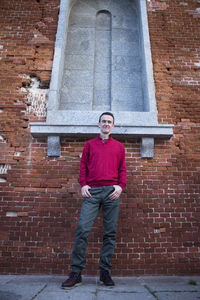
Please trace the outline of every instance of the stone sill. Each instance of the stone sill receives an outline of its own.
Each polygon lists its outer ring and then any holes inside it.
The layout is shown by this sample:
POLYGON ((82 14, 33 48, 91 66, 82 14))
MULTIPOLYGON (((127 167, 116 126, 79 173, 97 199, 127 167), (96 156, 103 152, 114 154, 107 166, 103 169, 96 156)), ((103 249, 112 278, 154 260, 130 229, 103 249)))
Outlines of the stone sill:
MULTIPOLYGON (((96 125, 86 125, 88 126, 80 125, 60 125, 44 123, 33 122, 30 123, 31 127, 31 133, 33 137, 38 137, 47 136, 51 135, 56 136, 85 136, 95 135, 100 132, 96 125)), ((146 126, 148 125, 140 126, 124 126, 124 127, 116 125, 112 130, 112 134, 118 136, 123 136, 126 140, 134 137, 141 137, 146 136, 162 138, 167 139, 165 138, 170 138, 173 134, 173 125, 169 124, 157 124, 159 125, 146 126)))
MULTIPOLYGON (((44 123, 39 123, 35 122, 30 124, 31 128, 31 133, 33 137, 48 137, 48 156, 60 156, 60 137, 91 137, 96 136, 97 133, 99 133, 99 128, 95 125, 86 125, 88 126, 80 125, 60 125, 44 123)), ((154 154, 154 138, 161 139, 169 139, 173 134, 173 125, 169 124, 156 124, 158 125, 130 126, 115 126, 112 131, 113 136, 119 137, 127 140, 134 138, 141 138, 141 157, 153 158, 154 154)))

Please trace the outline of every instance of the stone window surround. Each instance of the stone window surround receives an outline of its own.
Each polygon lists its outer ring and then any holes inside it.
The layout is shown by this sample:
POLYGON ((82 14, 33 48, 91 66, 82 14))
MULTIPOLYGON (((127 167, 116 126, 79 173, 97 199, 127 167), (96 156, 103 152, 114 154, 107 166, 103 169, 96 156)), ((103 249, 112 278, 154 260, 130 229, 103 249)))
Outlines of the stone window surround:
MULTIPOLYGON (((58 110, 60 95, 60 91, 63 73, 65 45, 66 45, 68 21, 70 10, 76 0, 60 0, 60 11, 54 53, 52 72, 47 104, 47 117, 46 122, 33 122, 30 124, 31 128, 31 133, 33 137, 42 137, 46 136, 48 139, 48 156, 60 156, 60 139, 62 136, 67 137, 93 137, 100 131, 97 125, 100 111, 70 111, 58 110)), ((144 73, 146 88, 146 97, 148 97, 149 111, 141 112, 130 112, 126 111, 114 112, 116 123, 112 131, 113 136, 123 137, 125 139, 141 138, 141 157, 152 158, 154 155, 154 139, 169 139, 173 134, 173 124, 158 124, 153 74, 153 70, 150 45, 146 4, 146 0, 136 0, 140 14, 142 47, 143 53, 144 73)))

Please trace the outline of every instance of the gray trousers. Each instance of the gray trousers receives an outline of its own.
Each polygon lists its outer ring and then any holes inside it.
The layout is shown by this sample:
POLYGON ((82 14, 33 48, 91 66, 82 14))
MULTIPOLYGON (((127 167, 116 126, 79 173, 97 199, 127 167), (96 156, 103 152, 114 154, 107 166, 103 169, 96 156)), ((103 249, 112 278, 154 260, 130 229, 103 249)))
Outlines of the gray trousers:
POLYGON ((83 198, 81 212, 78 226, 76 232, 74 247, 72 254, 72 261, 73 259, 72 270, 74 272, 81 272, 84 267, 85 269, 86 261, 86 250, 88 238, 90 232, 93 226, 94 222, 97 217, 99 213, 100 207, 102 207, 103 219, 104 230, 103 243, 100 256, 99 267, 109 270, 111 267, 111 261, 115 246, 116 234, 116 230, 119 210, 120 198, 116 200, 110 200, 109 196, 114 190, 113 186, 104 186, 100 187, 91 188, 90 191, 92 197, 88 198, 83 198))

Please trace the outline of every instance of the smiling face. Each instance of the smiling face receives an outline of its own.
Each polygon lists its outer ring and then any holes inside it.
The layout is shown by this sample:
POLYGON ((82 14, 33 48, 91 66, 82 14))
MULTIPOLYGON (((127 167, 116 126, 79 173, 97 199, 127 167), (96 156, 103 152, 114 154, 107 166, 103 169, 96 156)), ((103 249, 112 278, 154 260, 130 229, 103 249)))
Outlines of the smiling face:
POLYGON ((114 121, 112 116, 108 115, 104 114, 106 115, 102 115, 99 123, 99 127, 101 131, 101 134, 105 135, 109 135, 111 131, 114 126, 114 121))

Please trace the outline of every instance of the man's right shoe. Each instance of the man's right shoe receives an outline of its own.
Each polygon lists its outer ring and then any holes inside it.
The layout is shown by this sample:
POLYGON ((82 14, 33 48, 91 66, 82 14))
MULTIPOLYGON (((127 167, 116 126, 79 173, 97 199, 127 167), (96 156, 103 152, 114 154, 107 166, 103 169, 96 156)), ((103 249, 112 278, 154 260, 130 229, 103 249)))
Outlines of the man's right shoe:
POLYGON ((82 284, 82 281, 81 272, 71 272, 68 279, 62 283, 61 287, 64 289, 70 289, 74 287, 78 286, 82 284))

